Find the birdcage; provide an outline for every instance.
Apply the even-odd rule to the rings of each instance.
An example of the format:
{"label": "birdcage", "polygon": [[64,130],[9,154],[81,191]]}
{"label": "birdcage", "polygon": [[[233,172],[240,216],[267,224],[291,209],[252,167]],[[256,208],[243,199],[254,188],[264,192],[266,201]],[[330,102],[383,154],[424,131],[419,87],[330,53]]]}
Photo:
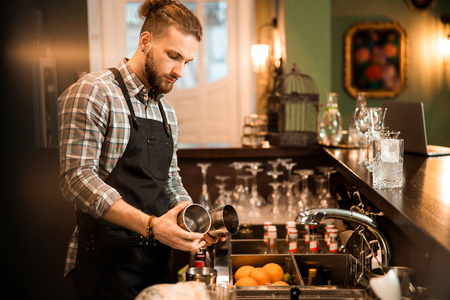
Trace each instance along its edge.
{"label": "birdcage", "polygon": [[301,73],[295,62],[292,66],[290,73],[275,77],[275,85],[273,93],[269,96],[267,112],[268,118],[268,139],[270,144],[282,147],[306,147],[317,143],[317,124],[319,109],[319,92],[314,82],[310,76]]}

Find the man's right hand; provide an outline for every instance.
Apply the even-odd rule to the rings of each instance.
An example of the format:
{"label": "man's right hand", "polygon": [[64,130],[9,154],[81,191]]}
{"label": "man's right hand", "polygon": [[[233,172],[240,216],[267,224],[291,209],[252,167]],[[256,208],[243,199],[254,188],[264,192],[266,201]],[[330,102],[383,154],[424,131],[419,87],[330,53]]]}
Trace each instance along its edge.
{"label": "man's right hand", "polygon": [[203,238],[204,234],[200,233],[189,232],[181,228],[177,223],[177,215],[191,203],[188,201],[183,201],[171,209],[165,214],[160,217],[154,219],[153,224],[153,228],[154,238],[162,243],[171,247],[172,248],[184,251],[192,251],[201,248],[206,247],[206,242]]}

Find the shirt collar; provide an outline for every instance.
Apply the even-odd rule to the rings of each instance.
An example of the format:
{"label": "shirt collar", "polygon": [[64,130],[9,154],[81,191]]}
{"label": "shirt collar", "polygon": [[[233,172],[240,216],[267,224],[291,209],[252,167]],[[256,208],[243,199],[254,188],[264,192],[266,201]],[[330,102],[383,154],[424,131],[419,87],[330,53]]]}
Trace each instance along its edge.
{"label": "shirt collar", "polygon": [[125,58],[119,64],[118,68],[121,73],[123,77],[129,93],[130,97],[134,97],[139,94],[141,94],[140,97],[136,97],[143,103],[150,101],[157,101],[163,97],[163,94],[160,95],[152,99],[148,98],[151,94],[137,76],[131,69],[127,63],[129,59]]}

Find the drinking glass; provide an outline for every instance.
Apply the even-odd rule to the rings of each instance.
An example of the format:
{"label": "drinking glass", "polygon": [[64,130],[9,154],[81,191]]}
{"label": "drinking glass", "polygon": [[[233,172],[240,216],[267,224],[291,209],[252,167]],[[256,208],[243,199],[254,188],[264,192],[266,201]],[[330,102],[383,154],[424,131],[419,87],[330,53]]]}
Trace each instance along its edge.
{"label": "drinking glass", "polygon": [[[354,116],[355,124],[356,127],[360,133],[360,142],[364,142],[360,146],[360,159],[358,163],[360,165],[364,165],[368,164],[367,149],[367,138],[366,134],[368,130],[370,125],[369,123],[370,113],[368,108],[366,107],[357,107],[355,110]],[[366,152],[364,152],[364,144],[366,148]]]}
{"label": "drinking glass", "polygon": [[208,190],[207,179],[207,169],[213,164],[209,163],[197,163],[197,166],[201,168],[202,178],[202,191],[200,196],[199,203],[209,211],[211,207],[210,199],[210,195]]}
{"label": "drinking glass", "polygon": [[388,139],[383,139],[375,140],[374,145],[373,174],[373,186],[380,188],[392,188],[401,187],[403,184],[403,171],[404,149],[404,140],[399,138],[392,138]]}

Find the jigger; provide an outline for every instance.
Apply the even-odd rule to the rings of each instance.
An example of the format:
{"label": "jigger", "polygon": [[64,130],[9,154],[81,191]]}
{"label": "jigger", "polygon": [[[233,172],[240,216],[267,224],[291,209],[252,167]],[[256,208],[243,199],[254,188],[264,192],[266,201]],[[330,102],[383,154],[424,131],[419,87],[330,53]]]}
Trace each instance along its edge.
{"label": "jigger", "polygon": [[233,235],[239,232],[239,219],[238,215],[236,211],[232,205],[228,204],[214,209],[209,211],[211,218],[211,227],[208,233],[210,236],[218,238],[223,235],[229,234]]}
{"label": "jigger", "polygon": [[192,232],[206,233],[210,230],[211,224],[211,219],[210,215],[206,209],[202,206],[194,203],[189,205],[182,211],[178,214],[177,218],[177,222],[179,226],[185,230]]}

